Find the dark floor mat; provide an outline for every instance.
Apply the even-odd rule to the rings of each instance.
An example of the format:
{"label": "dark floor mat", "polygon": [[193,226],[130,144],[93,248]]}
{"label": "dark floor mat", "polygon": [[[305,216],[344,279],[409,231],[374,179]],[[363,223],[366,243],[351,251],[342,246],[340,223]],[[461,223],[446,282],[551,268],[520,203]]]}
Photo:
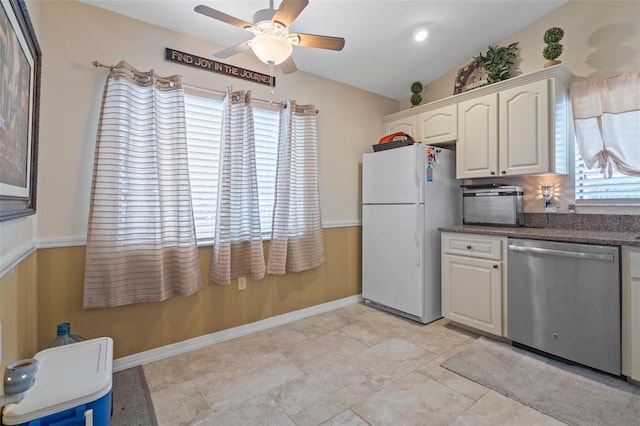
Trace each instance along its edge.
{"label": "dark floor mat", "polygon": [[157,420],[142,366],[137,366],[114,373],[112,386],[113,394],[112,426],[157,426]]}

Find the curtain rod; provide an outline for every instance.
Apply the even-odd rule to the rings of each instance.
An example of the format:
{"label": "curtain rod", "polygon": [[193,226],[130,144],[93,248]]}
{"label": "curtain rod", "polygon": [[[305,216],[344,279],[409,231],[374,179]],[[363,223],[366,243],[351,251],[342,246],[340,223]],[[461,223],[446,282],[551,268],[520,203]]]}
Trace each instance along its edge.
{"label": "curtain rod", "polygon": [[[184,86],[190,88],[207,91],[212,92],[223,95],[226,93],[221,91],[205,87],[187,84],[183,83]],[[106,68],[111,69],[116,66],[110,65],[106,65],[94,59],[91,64],[96,68]],[[281,106],[284,105],[280,102],[275,102],[261,99],[257,98],[252,98],[253,100],[264,103]],[[320,111],[316,108],[315,112],[317,115]]]}

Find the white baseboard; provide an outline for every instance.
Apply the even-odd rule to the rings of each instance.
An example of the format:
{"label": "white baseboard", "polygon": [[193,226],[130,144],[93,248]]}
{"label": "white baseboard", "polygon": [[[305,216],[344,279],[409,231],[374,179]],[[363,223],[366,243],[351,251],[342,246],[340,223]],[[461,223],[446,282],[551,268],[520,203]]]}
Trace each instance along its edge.
{"label": "white baseboard", "polygon": [[352,227],[362,226],[361,220],[350,220],[346,221],[323,221],[322,224],[323,229],[333,228]]}
{"label": "white baseboard", "polygon": [[362,301],[361,294],[302,309],[229,329],[201,336],[121,358],[114,360],[113,367],[114,372],[177,355],[230,339],[243,336],[270,328],[329,311],[354,304]]}

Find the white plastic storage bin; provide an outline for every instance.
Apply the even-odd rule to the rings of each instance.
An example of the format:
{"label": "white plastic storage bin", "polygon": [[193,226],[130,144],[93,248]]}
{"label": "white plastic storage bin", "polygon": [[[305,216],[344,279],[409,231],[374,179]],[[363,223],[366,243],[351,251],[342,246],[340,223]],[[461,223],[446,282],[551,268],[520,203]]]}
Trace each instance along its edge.
{"label": "white plastic storage bin", "polygon": [[25,393],[24,399],[19,404],[11,404],[3,409],[2,425],[21,426],[70,426],[83,425],[110,426],[113,352],[113,342],[111,338],[104,337],[43,350],[36,354],[34,358],[38,360],[38,369],[33,387]]}

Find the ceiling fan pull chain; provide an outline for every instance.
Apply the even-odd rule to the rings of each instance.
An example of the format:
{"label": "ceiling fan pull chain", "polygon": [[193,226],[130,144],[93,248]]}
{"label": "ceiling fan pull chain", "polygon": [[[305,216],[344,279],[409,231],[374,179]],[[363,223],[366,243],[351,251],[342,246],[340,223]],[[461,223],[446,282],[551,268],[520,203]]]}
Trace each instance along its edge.
{"label": "ceiling fan pull chain", "polygon": [[269,65],[269,74],[270,94],[271,98],[270,100],[270,104],[274,103],[273,102],[273,98],[272,100],[274,94],[273,85],[273,73],[274,65],[275,64],[271,63]]}

